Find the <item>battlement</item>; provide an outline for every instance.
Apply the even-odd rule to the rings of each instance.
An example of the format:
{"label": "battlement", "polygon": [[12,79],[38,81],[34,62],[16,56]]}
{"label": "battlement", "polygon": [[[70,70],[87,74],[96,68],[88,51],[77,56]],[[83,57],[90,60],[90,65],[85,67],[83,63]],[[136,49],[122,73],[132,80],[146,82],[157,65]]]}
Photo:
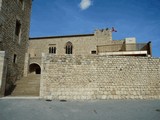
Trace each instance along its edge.
{"label": "battlement", "polygon": [[95,30],[95,31],[94,35],[97,36],[106,36],[111,35],[112,31],[111,29],[107,28],[105,29],[99,29]]}

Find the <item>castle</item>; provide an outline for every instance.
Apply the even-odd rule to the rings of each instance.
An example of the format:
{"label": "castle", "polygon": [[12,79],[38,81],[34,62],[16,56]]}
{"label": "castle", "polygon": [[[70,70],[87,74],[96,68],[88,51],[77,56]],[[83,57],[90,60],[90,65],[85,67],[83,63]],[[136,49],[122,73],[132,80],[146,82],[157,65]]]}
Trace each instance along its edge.
{"label": "castle", "polygon": [[[113,40],[112,37],[113,28],[109,30],[109,28],[97,30],[92,34],[69,35],[63,36],[53,36],[29,38],[28,34],[29,30],[30,13],[32,1],[30,0],[1,0],[0,5],[0,57],[0,79],[1,95],[9,94],[11,86],[15,86],[15,91],[13,91],[13,95],[35,95],[30,93],[31,88],[37,90],[37,95],[42,98],[51,99],[83,99],[81,100],[88,99],[160,99],[160,58],[152,58],[151,42],[145,43],[137,43],[135,38],[125,38],[122,40]],[[37,76],[37,87],[33,86],[27,81],[34,82],[33,76]],[[24,88],[18,89],[19,86],[23,86]],[[28,84],[28,85],[25,89],[24,84]],[[23,78],[28,78],[30,79],[23,80]]]}
{"label": "castle", "polygon": [[29,39],[28,56],[29,54],[27,62],[28,61],[30,66],[29,67],[29,72],[35,72],[40,73],[42,53],[48,53],[56,55],[93,55],[93,54],[98,55],[102,55],[123,56],[147,56],[145,57],[151,56],[151,43],[136,43],[136,39],[134,38],[126,38],[122,40],[112,40],[112,29],[111,29],[105,28],[107,29],[96,30],[94,34],[86,34],[76,35],[56,36],[43,37],[31,38]]}

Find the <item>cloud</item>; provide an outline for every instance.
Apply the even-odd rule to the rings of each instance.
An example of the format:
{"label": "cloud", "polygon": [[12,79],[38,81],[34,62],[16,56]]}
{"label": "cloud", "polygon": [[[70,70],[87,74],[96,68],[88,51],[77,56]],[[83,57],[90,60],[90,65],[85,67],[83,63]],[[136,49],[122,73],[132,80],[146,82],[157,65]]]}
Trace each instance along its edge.
{"label": "cloud", "polygon": [[81,0],[80,6],[81,10],[84,10],[90,7],[91,5],[91,0]]}

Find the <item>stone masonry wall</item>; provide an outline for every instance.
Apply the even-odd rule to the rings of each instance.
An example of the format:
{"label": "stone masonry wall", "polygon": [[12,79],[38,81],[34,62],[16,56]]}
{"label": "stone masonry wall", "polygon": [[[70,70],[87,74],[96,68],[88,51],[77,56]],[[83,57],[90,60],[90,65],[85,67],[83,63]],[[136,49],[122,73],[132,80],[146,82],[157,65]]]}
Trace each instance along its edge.
{"label": "stone masonry wall", "polygon": [[40,94],[41,98],[52,99],[80,100],[93,99],[160,99],[160,59],[156,58],[139,57],[105,56],[92,55],[88,56],[63,56],[45,55],[44,53],[42,63],[42,70]]}

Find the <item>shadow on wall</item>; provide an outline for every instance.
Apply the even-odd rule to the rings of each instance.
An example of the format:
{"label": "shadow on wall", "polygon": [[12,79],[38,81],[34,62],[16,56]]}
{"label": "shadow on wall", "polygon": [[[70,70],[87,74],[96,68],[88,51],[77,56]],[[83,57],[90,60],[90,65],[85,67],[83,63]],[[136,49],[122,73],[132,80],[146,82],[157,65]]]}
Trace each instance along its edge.
{"label": "shadow on wall", "polygon": [[7,96],[11,95],[14,90],[16,87],[16,85],[11,85],[9,89],[7,90],[6,90],[4,95]]}
{"label": "shadow on wall", "polygon": [[39,65],[35,63],[31,64],[30,63],[29,69],[29,73],[32,74],[41,74],[41,69]]}

